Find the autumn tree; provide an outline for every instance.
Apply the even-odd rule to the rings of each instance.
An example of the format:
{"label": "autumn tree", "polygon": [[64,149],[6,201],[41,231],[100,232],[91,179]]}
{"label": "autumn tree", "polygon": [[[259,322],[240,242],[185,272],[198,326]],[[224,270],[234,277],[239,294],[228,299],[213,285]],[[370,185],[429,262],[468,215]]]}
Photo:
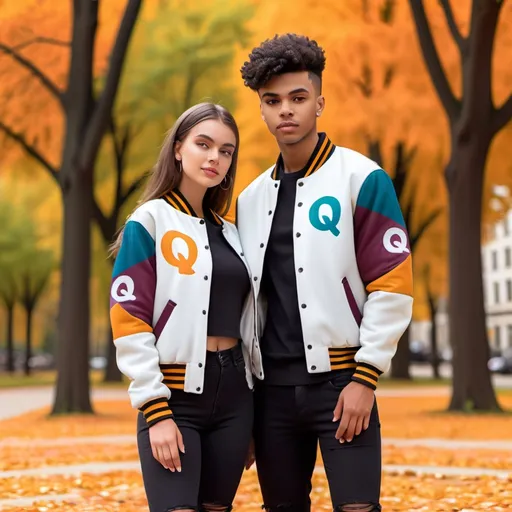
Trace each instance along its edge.
{"label": "autumn tree", "polygon": [[[53,413],[90,412],[88,359],[89,349],[89,286],[91,245],[90,226],[93,210],[93,197],[94,167],[100,145],[109,123],[131,34],[141,6],[141,0],[126,0],[126,7],[116,34],[102,88],[98,91],[94,68],[94,56],[101,0],[74,0],[70,16],[72,28],[69,41],[55,41],[52,34],[14,43],[0,42],[0,50],[44,89],[44,99],[50,97],[62,114],[65,126],[58,164],[53,164],[40,150],[36,141],[29,140],[22,131],[2,120],[0,128],[7,136],[41,164],[55,180],[61,190],[64,210],[62,248],[62,269],[58,325],[58,376]],[[33,44],[60,44],[69,47],[69,64],[65,73],[64,85],[60,86],[41,68],[25,55],[24,51]]]}
{"label": "autumn tree", "polygon": [[[148,18],[142,19],[136,30],[108,132],[111,160],[104,156],[96,171],[96,199],[93,204],[95,220],[99,226],[105,247],[112,242],[119,227],[121,211],[134,203],[131,199],[139,189],[157,157],[158,145],[162,143],[163,136],[180,114],[195,103],[208,100],[220,103],[230,109],[235,107],[233,89],[230,83],[231,69],[236,47],[247,43],[248,32],[245,27],[251,16],[253,10],[249,3],[240,1],[231,5],[222,0],[210,0],[207,10],[204,5],[195,5],[177,0],[158,6]],[[107,344],[107,366],[105,374],[105,381],[121,380],[121,376],[116,363],[110,329]]]}
{"label": "autumn tree", "polygon": [[449,123],[451,146],[445,177],[449,195],[449,207],[450,329],[453,352],[453,392],[449,409],[454,410],[499,410],[487,365],[489,354],[483,297],[481,250],[481,222],[485,167],[491,143],[498,132],[503,129],[512,117],[512,95],[498,108],[495,103],[491,83],[495,81],[492,77],[493,54],[500,15],[507,2],[495,0],[472,0],[467,34],[462,32],[450,1],[446,0],[440,2],[453,42],[458,50],[461,93],[457,96],[442,63],[439,49],[436,45],[423,1],[409,0],[426,66]]}

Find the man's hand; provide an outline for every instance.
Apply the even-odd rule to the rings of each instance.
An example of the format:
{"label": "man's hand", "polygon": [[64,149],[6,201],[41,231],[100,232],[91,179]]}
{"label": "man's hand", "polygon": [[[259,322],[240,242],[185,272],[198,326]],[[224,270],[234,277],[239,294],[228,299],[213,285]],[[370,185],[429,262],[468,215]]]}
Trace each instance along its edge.
{"label": "man's hand", "polygon": [[171,419],[166,419],[155,424],[149,428],[149,435],[152,451],[154,458],[160,462],[164,468],[169,469],[173,472],[176,470],[181,473],[181,464],[179,452],[185,453],[185,449],[182,436],[175,422]]}
{"label": "man's hand", "polygon": [[375,401],[374,392],[372,389],[352,380],[341,392],[336,406],[334,412],[333,422],[338,421],[341,416],[341,421],[335,436],[340,443],[351,442],[354,436],[359,434],[369,426],[370,416]]}
{"label": "man's hand", "polygon": [[247,453],[245,464],[245,470],[249,470],[252,465],[254,464],[255,460],[255,456],[254,441],[252,437],[251,439],[248,454]]}

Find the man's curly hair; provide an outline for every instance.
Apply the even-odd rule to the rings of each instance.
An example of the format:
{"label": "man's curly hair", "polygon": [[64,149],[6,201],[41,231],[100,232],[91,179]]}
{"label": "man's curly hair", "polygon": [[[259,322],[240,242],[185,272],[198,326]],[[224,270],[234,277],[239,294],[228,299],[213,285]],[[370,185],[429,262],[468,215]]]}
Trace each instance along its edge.
{"label": "man's curly hair", "polygon": [[310,40],[308,37],[289,33],[280,36],[276,35],[272,39],[268,39],[259,46],[253,49],[249,57],[249,61],[245,62],[241,69],[241,73],[245,85],[255,91],[265,86],[265,84],[275,76],[290,72],[307,71],[314,74],[321,80],[322,74],[325,67],[325,59],[324,51],[314,40]]}

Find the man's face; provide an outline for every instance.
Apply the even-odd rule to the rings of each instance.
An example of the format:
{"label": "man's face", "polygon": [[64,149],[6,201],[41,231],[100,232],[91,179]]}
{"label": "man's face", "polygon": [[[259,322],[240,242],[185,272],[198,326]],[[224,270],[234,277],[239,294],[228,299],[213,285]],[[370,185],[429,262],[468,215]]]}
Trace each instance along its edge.
{"label": "man's face", "polygon": [[294,144],[300,141],[316,127],[316,120],[324,108],[324,99],[320,94],[320,80],[316,77],[311,77],[307,71],[286,73],[272,78],[265,86],[258,90],[261,102],[261,110],[262,116],[270,131],[276,138],[278,142],[286,144]]}

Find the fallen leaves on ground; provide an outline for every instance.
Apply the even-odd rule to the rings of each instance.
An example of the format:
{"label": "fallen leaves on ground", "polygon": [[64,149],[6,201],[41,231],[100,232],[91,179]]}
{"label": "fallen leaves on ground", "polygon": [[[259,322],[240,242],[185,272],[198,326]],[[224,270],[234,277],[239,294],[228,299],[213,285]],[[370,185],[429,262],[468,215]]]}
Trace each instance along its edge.
{"label": "fallen leaves on ground", "polygon": [[[390,397],[382,396],[378,400],[382,432],[384,437],[413,438],[435,437],[453,439],[491,440],[496,439],[512,439],[512,415],[486,414],[475,415],[444,413],[449,403],[449,397]],[[0,440],[12,437],[23,438],[53,438],[104,435],[135,434],[136,411],[131,408],[128,402],[114,401],[110,402],[97,402],[94,406],[97,415],[77,415],[48,417],[49,409],[40,410],[0,422]],[[500,402],[503,407],[512,410],[512,394],[500,395]]]}
{"label": "fallen leaves on ground", "polygon": [[0,422],[0,439],[5,439],[13,437],[20,438],[42,438],[46,439],[66,437],[112,435],[131,434],[135,436],[137,411],[133,409],[127,401],[101,401],[94,404],[95,415],[72,414],[64,416],[49,416],[50,409],[46,408],[35,411],[6,420]]}
{"label": "fallen leaves on ground", "polygon": [[61,446],[30,446],[29,441],[26,447],[14,446],[0,446],[0,470],[3,471],[41,467],[80,464],[95,462],[113,462],[139,460],[136,444],[118,445],[96,444]]}
{"label": "fallen leaves on ground", "polygon": [[[134,436],[132,444],[94,444],[55,446],[32,446],[28,442],[26,447],[18,446],[0,446],[0,471],[5,471],[50,466],[56,466],[104,462],[138,461],[138,454]],[[512,470],[512,451],[500,450],[468,449],[434,449],[420,446],[400,447],[385,445],[383,449],[383,464],[469,467],[496,469]],[[318,464],[322,459],[319,451],[318,458]]]}
{"label": "fallen leaves on ground", "polygon": [[[435,438],[481,440],[489,440],[512,439],[512,415],[508,414],[475,414],[449,413],[445,412],[449,404],[449,397],[395,397],[383,396],[378,398],[379,413],[383,437],[404,438]],[[512,410],[512,395],[504,394],[499,397],[500,405],[505,409]]]}
{"label": "fallen leaves on ground", "polygon": [[[29,512],[67,512],[71,511],[82,512],[95,511],[110,512],[114,511],[137,512],[148,509],[140,475],[136,472],[115,472],[101,475],[82,475],[78,477],[57,477],[10,479],[1,483],[0,494],[10,498],[26,495],[26,490],[31,489],[31,495],[48,495],[48,501],[44,500],[30,507],[5,509],[10,511],[21,510]],[[509,510],[512,506],[512,480],[503,480],[487,477],[473,478],[444,478],[433,476],[419,476],[412,474],[401,475],[385,474],[383,478],[382,503],[384,510],[396,512],[409,511],[458,511],[489,510],[496,511]],[[235,509],[240,512],[253,512],[261,508],[261,498],[255,470],[245,473],[235,501]],[[313,479],[312,510],[319,511],[332,511],[327,482],[323,474],[315,474]],[[63,503],[52,503],[50,494],[77,493],[77,499]]]}

